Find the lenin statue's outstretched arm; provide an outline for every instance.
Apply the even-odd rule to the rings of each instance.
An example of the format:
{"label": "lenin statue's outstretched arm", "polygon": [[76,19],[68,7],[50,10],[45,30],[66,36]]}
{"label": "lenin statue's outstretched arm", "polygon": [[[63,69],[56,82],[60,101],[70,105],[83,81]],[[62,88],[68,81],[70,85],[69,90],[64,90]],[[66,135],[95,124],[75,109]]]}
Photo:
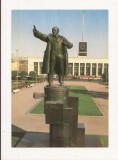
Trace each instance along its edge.
{"label": "lenin statue's outstretched arm", "polygon": [[38,38],[43,41],[46,42],[48,41],[48,35],[44,34],[40,32],[36,29],[35,25],[34,24],[33,32],[35,37]]}

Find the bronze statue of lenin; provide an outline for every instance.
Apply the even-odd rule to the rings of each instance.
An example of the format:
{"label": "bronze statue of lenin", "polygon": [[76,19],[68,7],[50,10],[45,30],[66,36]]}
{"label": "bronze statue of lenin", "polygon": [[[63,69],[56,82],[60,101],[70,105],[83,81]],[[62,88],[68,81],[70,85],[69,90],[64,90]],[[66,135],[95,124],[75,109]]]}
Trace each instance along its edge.
{"label": "bronze statue of lenin", "polygon": [[50,86],[52,85],[53,81],[53,74],[57,74],[59,77],[59,81],[60,85],[63,85],[64,81],[64,77],[67,73],[68,69],[68,56],[67,49],[69,49],[73,47],[73,44],[69,42],[66,38],[60,35],[59,34],[59,28],[57,27],[53,27],[52,30],[52,34],[47,35],[42,33],[37,30],[35,26],[34,26],[33,30],[34,36],[45,42],[47,42],[47,46],[45,51],[44,53],[43,62],[42,73],[47,74],[48,74],[48,82]]}

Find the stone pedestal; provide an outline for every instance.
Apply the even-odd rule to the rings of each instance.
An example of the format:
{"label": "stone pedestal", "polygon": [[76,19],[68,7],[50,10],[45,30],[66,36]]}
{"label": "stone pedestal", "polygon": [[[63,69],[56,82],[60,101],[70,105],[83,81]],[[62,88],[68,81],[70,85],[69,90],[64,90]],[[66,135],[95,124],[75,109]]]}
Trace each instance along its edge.
{"label": "stone pedestal", "polygon": [[78,126],[78,131],[77,135],[78,133],[77,142],[79,147],[84,147],[85,145],[85,127],[83,123],[79,123]]}
{"label": "stone pedestal", "polygon": [[[52,85],[54,86],[47,86],[43,89],[45,89],[44,110],[44,111],[46,118],[46,123],[49,124],[50,124],[50,146],[53,147],[76,147],[78,144],[78,134],[80,133],[78,128],[78,97],[68,97],[69,91],[68,87],[64,86]],[[85,134],[85,133],[86,132],[82,133]]]}
{"label": "stone pedestal", "polygon": [[66,108],[67,104],[67,99],[69,92],[69,88],[65,86],[53,85],[52,86],[48,86],[44,87],[45,93],[45,101],[49,101],[60,102],[62,102]]}

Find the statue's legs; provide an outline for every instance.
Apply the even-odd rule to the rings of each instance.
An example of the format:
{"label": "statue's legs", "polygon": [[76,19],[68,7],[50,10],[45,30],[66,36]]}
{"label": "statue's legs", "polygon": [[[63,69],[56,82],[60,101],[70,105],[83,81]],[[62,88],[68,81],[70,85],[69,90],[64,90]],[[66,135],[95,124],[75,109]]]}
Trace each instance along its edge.
{"label": "statue's legs", "polygon": [[64,84],[64,62],[62,54],[61,56],[58,55],[56,60],[55,71],[57,75],[58,73],[59,78],[59,82],[61,86]]}
{"label": "statue's legs", "polygon": [[59,82],[61,86],[64,84],[64,75],[65,74],[61,73],[59,75]]}
{"label": "statue's legs", "polygon": [[48,80],[49,86],[51,86],[53,82],[53,74],[49,73],[48,74]]}
{"label": "statue's legs", "polygon": [[61,56],[59,56],[60,54],[56,56],[56,59],[51,61],[50,66],[50,73],[48,73],[48,80],[49,86],[51,86],[53,82],[53,75],[54,73],[58,74],[59,78],[59,82],[61,86],[64,84],[64,62],[62,54]]}

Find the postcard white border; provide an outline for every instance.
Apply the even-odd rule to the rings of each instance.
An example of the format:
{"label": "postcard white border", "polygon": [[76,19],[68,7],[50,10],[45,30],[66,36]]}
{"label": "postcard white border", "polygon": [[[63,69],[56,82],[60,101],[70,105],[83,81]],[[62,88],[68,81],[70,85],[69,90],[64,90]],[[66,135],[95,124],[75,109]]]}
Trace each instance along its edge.
{"label": "postcard white border", "polygon": [[[1,64],[1,84],[2,88],[1,97],[2,101],[1,114],[2,126],[1,130],[2,142],[2,159],[5,160],[117,160],[118,158],[117,150],[118,144],[118,124],[117,126],[118,119],[117,92],[118,92],[117,88],[118,82],[117,66],[118,62],[118,51],[117,46],[118,40],[118,23],[117,19],[118,11],[117,5],[118,6],[117,0],[2,0],[1,4],[2,4],[1,8],[2,14],[1,35],[2,43],[1,55],[2,59]],[[109,138],[109,142],[110,146],[107,148],[73,148],[75,149],[67,148],[61,149],[51,148],[44,148],[46,149],[40,148],[11,148],[11,95],[10,91],[11,87],[11,80],[10,82],[11,74],[11,61],[10,63],[11,57],[11,10],[24,9],[30,10],[31,9],[35,10],[35,9],[39,10],[48,9],[76,9],[80,10],[91,9],[107,9],[109,12],[109,56],[110,72],[109,70],[110,76],[110,86],[109,91],[110,95],[109,100],[109,131],[110,135]]]}

